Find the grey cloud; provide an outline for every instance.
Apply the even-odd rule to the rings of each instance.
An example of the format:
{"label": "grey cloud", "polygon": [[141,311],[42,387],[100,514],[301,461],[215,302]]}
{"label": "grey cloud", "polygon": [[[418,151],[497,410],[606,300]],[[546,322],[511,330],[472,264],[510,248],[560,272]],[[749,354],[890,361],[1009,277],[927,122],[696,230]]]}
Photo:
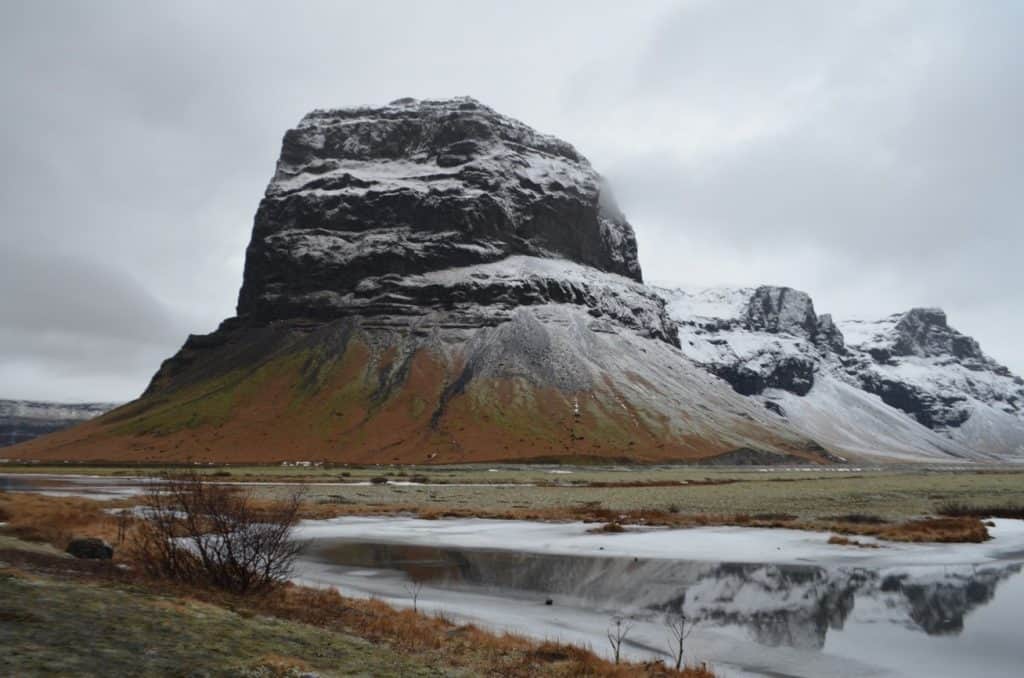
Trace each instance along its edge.
{"label": "grey cloud", "polygon": [[[648,277],[682,277],[688,283],[790,284],[811,291],[820,308],[844,315],[883,315],[914,305],[945,305],[953,323],[978,337],[991,353],[1021,371],[1024,359],[1013,337],[1023,330],[1019,266],[1024,244],[1016,203],[1024,173],[1024,145],[1018,132],[1024,99],[1018,32],[1020,5],[907,4],[803,7],[792,24],[775,15],[795,4],[744,3],[744,26],[735,30],[737,3],[718,3],[680,11],[662,30],[652,47],[639,50],[633,68],[619,68],[620,90],[635,93],[622,99],[630,112],[647,104],[673,109],[682,123],[722,115],[725,132],[717,143],[672,146],[671,121],[648,131],[668,140],[664,147],[632,153],[618,148],[606,169],[628,214],[638,226],[642,260]],[[690,268],[688,262],[715,262]]]}
{"label": "grey cloud", "polygon": [[397,97],[471,94],[497,109],[574,142],[613,183],[620,206],[636,227],[646,277],[695,284],[790,284],[810,291],[821,309],[843,315],[883,315],[915,304],[945,305],[953,323],[1019,372],[1024,371],[1018,264],[1024,246],[1014,202],[1021,183],[1022,49],[1015,35],[1024,11],[1015,3],[648,2],[402,3],[328,2],[39,2],[0,7],[0,168],[0,286],[4,298],[0,328],[0,397],[128,399],[191,332],[206,332],[233,312],[252,215],[273,168],[282,134],[310,108],[384,102]]}

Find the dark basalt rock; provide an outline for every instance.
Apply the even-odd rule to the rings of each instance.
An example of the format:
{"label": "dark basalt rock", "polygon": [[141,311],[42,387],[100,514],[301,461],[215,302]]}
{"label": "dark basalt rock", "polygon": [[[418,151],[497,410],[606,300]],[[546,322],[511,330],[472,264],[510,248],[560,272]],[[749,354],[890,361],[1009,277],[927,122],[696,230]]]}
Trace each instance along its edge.
{"label": "dark basalt rock", "polygon": [[277,171],[257,212],[238,304],[238,316],[260,322],[307,316],[343,316],[350,293],[365,299],[369,288],[379,291],[379,303],[359,305],[360,314],[406,313],[413,304],[423,313],[423,295],[406,305],[389,296],[388,279],[496,262],[514,254],[561,258],[641,282],[634,234],[599,175],[569,143],[535,131],[468,98],[437,101],[398,100],[385,107],[313,111],[285,135]]}
{"label": "dark basalt rock", "polygon": [[943,428],[954,428],[963,424],[970,418],[971,410],[966,396],[938,396],[908,383],[886,378],[873,372],[868,372],[861,375],[861,384],[865,390],[882,398],[883,402],[908,414],[925,426],[932,429]]}
{"label": "dark basalt rock", "polygon": [[746,325],[748,329],[773,333],[784,332],[812,337],[816,334],[818,323],[810,297],[806,293],[786,287],[763,286],[756,289],[749,303],[746,314]]}
{"label": "dark basalt rock", "polygon": [[[842,334],[834,324],[830,315],[817,316],[810,298],[806,293],[786,287],[762,286],[755,290],[740,321],[740,327],[749,331],[791,335],[805,338],[824,351],[845,352]],[[803,396],[813,387],[817,359],[812,355],[793,356],[766,352],[757,354],[752,360],[710,366],[711,371],[731,384],[734,390],[743,395],[758,395],[768,388],[777,388]],[[736,328],[728,321],[704,323],[700,329],[711,331]]]}
{"label": "dark basalt rock", "polygon": [[986,359],[977,342],[972,338],[961,334],[948,326],[945,313],[941,309],[931,308],[914,308],[904,314],[897,324],[895,330],[897,336],[892,346],[892,355],[928,357],[950,355],[962,360],[973,360],[982,361]]}
{"label": "dark basalt rock", "polygon": [[822,314],[817,321],[815,340],[819,346],[838,355],[842,355],[846,353],[846,348],[843,334],[834,323],[831,314]]}
{"label": "dark basalt rock", "polygon": [[742,362],[731,365],[712,366],[712,371],[731,385],[735,391],[743,395],[758,395],[768,388],[778,388],[802,396],[807,394],[813,386],[816,362],[811,357],[785,356],[780,358],[767,369],[755,371]]}
{"label": "dark basalt rock", "polygon": [[114,551],[113,547],[102,539],[89,537],[79,537],[71,540],[66,549],[67,553],[79,559],[87,559],[108,560],[112,559]]}
{"label": "dark basalt rock", "polygon": [[743,324],[747,330],[774,333],[782,333],[805,337],[822,348],[838,353],[845,352],[844,337],[834,323],[830,314],[816,315],[813,302],[807,293],[787,287],[761,286],[754,291],[747,308]]}

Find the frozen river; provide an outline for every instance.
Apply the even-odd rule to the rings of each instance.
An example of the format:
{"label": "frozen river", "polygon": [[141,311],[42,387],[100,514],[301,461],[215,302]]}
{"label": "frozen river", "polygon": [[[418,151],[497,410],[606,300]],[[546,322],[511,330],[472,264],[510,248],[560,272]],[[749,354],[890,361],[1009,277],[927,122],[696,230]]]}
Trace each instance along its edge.
{"label": "frozen river", "polygon": [[399,606],[411,606],[412,582],[419,582],[418,608],[493,629],[582,644],[607,654],[606,632],[614,616],[629,617],[632,628],[624,648],[631,659],[667,658],[665,615],[681,611],[698,625],[687,642],[688,661],[707,661],[725,676],[1020,676],[1024,633],[1018,621],[1024,601],[1024,522],[997,520],[992,542],[978,545],[884,545],[877,550],[826,545],[828,534],[740,528],[659,529],[607,535],[589,534],[590,525],[478,520],[431,521],[402,518],[353,518],[305,523],[299,533],[309,543],[297,569],[297,579],[308,584],[337,587],[346,595],[373,596]]}

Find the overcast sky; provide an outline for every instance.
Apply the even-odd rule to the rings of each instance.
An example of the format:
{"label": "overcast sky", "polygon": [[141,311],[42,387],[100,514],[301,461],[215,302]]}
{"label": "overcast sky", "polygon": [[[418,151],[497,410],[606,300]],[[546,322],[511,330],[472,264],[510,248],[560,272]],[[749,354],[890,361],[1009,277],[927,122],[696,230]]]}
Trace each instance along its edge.
{"label": "overcast sky", "polygon": [[609,180],[636,230],[645,278],[691,285],[789,285],[811,293],[818,311],[843,317],[879,317],[920,304],[945,308],[954,327],[977,338],[989,354],[1024,374],[1024,230],[1020,217],[1024,188],[1024,2],[666,2],[251,2],[60,2],[0,0],[0,397],[119,401],[134,398],[188,334],[208,332],[233,312],[253,215],[273,170],[283,132],[311,108],[383,103],[402,96],[425,98],[469,94],[500,111],[573,142]]}

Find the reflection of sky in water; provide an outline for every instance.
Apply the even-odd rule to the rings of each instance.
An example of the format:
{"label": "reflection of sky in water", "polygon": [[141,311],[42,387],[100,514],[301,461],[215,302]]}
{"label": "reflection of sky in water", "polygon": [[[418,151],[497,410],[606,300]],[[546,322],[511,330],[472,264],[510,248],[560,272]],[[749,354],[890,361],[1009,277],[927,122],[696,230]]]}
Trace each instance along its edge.
{"label": "reflection of sky in water", "polygon": [[[583,632],[587,615],[601,619],[624,612],[647,624],[634,637],[634,655],[648,657],[663,645],[657,632],[665,612],[682,609],[704,635],[716,635],[721,648],[713,653],[718,662],[730,662],[730,641],[738,664],[757,674],[755,669],[793,675],[885,675],[954,675],[1019,676],[1019,647],[1024,637],[1016,625],[1016,612],[1024,601],[1024,579],[1019,562],[979,566],[884,568],[712,563],[659,559],[602,558],[325,540],[312,543],[305,559],[319,564],[319,581],[401,599],[406,577],[382,576],[386,571],[399,572],[435,590],[444,610],[445,590],[483,594],[500,610],[501,600],[539,603],[525,613],[550,618],[552,608],[577,610],[582,618],[560,624]],[[799,670],[812,655],[818,659],[809,673]],[[542,606],[547,597],[554,598],[554,607]],[[471,612],[486,623],[487,613]],[[595,638],[591,644],[600,650],[602,641]],[[826,660],[835,657],[835,673]]]}

